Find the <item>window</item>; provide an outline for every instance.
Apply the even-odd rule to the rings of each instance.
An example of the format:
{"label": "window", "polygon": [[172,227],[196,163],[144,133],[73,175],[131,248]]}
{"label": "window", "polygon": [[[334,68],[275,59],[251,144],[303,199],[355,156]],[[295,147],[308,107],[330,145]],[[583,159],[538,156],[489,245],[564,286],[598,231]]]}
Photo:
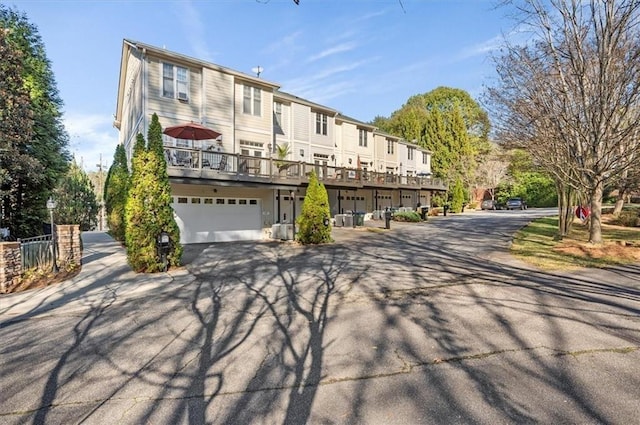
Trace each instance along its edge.
{"label": "window", "polygon": [[388,139],[387,140],[387,154],[394,154],[394,143],[392,140]]}
{"label": "window", "polygon": [[162,96],[170,98],[176,98],[183,101],[189,101],[189,73],[187,68],[181,67],[166,63],[162,63]]}
{"label": "window", "polygon": [[181,204],[186,204],[187,202],[187,198],[185,197],[178,197],[178,203]]}
{"label": "window", "polygon": [[213,204],[213,199],[211,198],[205,198],[204,200],[204,204]]}
{"label": "window", "polygon": [[274,106],[274,113],[275,123],[278,127],[282,127],[282,104],[275,101]]}
{"label": "window", "polygon": [[217,198],[216,201],[216,205],[224,205],[225,203],[225,199]]}
{"label": "window", "polygon": [[326,114],[316,113],[316,134],[325,135],[327,135],[327,116]]}
{"label": "window", "polygon": [[199,204],[201,203],[201,199],[199,198],[191,198],[191,203],[194,204]]}
{"label": "window", "polygon": [[261,116],[261,88],[253,87],[248,85],[244,85],[243,92],[243,113],[256,116]]}
{"label": "window", "polygon": [[367,131],[363,129],[359,129],[359,146],[363,147],[367,147]]}
{"label": "window", "polygon": [[253,199],[249,201],[249,204],[252,205],[257,205],[257,200]]}
{"label": "window", "polygon": [[428,154],[425,152],[423,152],[422,155],[422,163],[424,164],[428,164]]}
{"label": "window", "polygon": [[239,205],[245,205],[247,204],[247,200],[245,199],[239,199]]}
{"label": "window", "polygon": [[414,152],[415,148],[410,147],[409,146],[407,150],[408,154],[408,160],[413,160],[414,158]]}
{"label": "window", "polygon": [[236,199],[228,199],[227,203],[229,204],[227,205],[235,205],[236,203]]}

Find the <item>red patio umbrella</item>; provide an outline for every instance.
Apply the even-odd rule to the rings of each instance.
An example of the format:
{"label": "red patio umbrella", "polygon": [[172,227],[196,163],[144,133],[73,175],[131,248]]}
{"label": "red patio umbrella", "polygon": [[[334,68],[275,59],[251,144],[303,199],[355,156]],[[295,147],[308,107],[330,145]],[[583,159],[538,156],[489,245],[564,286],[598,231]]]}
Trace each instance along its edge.
{"label": "red patio umbrella", "polygon": [[190,140],[202,140],[215,139],[221,136],[221,134],[211,129],[192,122],[191,123],[183,124],[165,128],[163,133],[177,139]]}

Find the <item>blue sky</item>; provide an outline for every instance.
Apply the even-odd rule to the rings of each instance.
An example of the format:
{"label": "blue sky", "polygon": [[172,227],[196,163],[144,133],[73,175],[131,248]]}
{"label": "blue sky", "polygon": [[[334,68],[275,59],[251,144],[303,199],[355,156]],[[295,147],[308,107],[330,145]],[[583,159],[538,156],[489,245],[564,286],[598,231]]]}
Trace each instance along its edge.
{"label": "blue sky", "polygon": [[117,131],[113,127],[122,43],[123,38],[133,39],[248,73],[256,66],[263,67],[262,78],[280,84],[282,90],[338,110],[344,114],[367,122],[377,115],[388,116],[403,105],[410,96],[427,92],[439,86],[464,89],[476,99],[495,73],[489,56],[514,23],[505,19],[505,11],[494,8],[495,0],[336,0],[301,0],[298,7],[290,0],[128,1],[12,0],[4,2],[26,13],[30,21],[37,26],[46,48],[64,105],[66,127],[70,137],[70,149],[88,171],[95,171],[102,152],[104,165],[111,164],[117,141]]}

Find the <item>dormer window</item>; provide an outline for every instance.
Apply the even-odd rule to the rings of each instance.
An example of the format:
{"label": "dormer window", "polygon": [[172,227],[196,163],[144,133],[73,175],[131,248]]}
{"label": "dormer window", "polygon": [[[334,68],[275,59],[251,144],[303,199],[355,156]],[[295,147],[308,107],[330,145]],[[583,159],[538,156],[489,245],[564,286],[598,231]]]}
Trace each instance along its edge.
{"label": "dormer window", "polygon": [[189,72],[187,68],[182,67],[167,63],[162,63],[162,96],[164,97],[176,99],[183,101],[189,101]]}

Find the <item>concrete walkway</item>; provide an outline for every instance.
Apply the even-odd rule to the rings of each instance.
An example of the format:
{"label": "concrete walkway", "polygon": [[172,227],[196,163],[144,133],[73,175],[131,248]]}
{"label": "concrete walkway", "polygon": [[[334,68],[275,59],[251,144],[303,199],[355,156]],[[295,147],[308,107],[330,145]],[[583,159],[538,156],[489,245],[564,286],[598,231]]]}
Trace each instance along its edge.
{"label": "concrete walkway", "polygon": [[168,283],[178,279],[189,280],[190,276],[185,267],[166,274],[138,274],[133,272],[127,262],[125,249],[105,232],[82,232],[83,248],[82,267],[80,272],[70,280],[46,287],[8,295],[0,297],[0,322],[21,320],[50,312],[64,306],[66,311],[91,308],[106,298],[130,298],[149,290],[155,290],[164,283]]}

